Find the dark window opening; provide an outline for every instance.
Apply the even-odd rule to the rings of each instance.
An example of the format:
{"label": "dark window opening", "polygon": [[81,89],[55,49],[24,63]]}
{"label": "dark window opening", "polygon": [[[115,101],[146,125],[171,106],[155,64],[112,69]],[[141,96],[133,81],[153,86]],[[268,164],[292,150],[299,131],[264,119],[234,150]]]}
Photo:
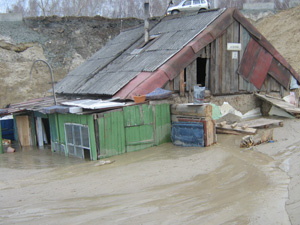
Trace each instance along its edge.
{"label": "dark window opening", "polygon": [[207,59],[205,58],[197,58],[197,84],[203,86],[203,87],[205,86],[206,74],[206,69]]}

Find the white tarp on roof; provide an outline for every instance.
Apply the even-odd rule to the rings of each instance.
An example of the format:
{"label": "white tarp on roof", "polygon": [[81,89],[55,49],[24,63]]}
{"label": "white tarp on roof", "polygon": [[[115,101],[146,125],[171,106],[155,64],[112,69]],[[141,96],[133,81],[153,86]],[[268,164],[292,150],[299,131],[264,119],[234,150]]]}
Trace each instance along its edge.
{"label": "white tarp on roof", "polygon": [[84,100],[80,100],[68,102],[64,102],[61,104],[69,106],[75,106],[80,107],[86,109],[100,109],[107,108],[120,107],[125,105],[125,103],[113,102],[109,101],[97,100],[86,99]]}

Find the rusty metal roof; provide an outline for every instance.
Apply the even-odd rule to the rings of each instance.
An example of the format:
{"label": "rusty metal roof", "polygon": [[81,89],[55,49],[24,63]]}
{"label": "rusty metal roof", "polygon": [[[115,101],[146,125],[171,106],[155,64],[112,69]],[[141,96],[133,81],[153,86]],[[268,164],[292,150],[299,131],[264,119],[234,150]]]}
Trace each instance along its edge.
{"label": "rusty metal roof", "polygon": [[[38,111],[42,112],[42,109],[46,107],[53,106],[54,104],[54,100],[52,96],[48,96],[46,97],[34,99],[19,103],[11,104],[10,104],[8,108],[2,109],[0,112],[0,116],[3,116],[13,114],[18,112],[33,111]],[[57,104],[63,103],[62,102],[66,101],[66,98],[64,97],[58,97],[56,98]]]}
{"label": "rusty metal roof", "polygon": [[56,85],[56,92],[63,94],[83,94],[106,95],[111,96],[115,94],[133,79],[141,72],[154,72],[163,64],[178,52],[218,17],[223,13],[225,9],[220,9],[183,17],[166,17],[162,20],[150,30],[150,35],[153,39],[143,47],[143,37],[144,27],[137,28],[123,32],[95,54],[88,60],[76,69],[68,74],[61,82]]}

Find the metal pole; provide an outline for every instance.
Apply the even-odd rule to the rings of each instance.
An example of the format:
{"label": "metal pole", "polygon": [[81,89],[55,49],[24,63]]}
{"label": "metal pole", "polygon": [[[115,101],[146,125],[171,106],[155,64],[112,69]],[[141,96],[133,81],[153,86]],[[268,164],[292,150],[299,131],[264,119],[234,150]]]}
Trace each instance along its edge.
{"label": "metal pole", "polygon": [[50,71],[52,87],[53,96],[54,100],[54,104],[57,105],[56,94],[55,96],[54,82],[54,78],[52,70],[52,68],[49,63],[44,60],[35,60],[31,68],[30,72],[30,76],[31,78],[33,68],[36,62],[44,62],[48,67]]}

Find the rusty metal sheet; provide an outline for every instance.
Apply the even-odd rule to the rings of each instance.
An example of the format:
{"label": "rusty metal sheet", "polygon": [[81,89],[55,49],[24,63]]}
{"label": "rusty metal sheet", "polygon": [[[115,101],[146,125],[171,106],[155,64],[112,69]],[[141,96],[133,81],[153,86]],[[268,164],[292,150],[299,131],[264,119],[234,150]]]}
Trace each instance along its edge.
{"label": "rusty metal sheet", "polygon": [[203,32],[205,33],[202,33],[197,37],[195,41],[191,42],[188,46],[191,46],[195,54],[196,53],[197,53],[205,47],[214,40],[213,36],[208,32]]}
{"label": "rusty metal sheet", "polygon": [[175,78],[179,73],[193,61],[197,58],[197,56],[194,52],[192,48],[189,46],[185,46],[180,52],[175,55],[161,67],[162,71],[163,69],[167,75],[170,79],[171,80]]}
{"label": "rusty metal sheet", "polygon": [[274,57],[270,54],[261,46],[253,39],[252,38],[249,42],[245,52],[242,59],[238,72],[241,75],[248,81],[252,83],[256,88],[260,89],[262,86],[267,76],[269,68],[271,64],[273,58]]}
{"label": "rusty metal sheet", "polygon": [[288,70],[284,67],[275,59],[273,59],[268,73],[277,81],[285,88],[288,89],[290,84],[290,80],[292,75],[289,70]]}
{"label": "rusty metal sheet", "polygon": [[[52,96],[49,96],[41,98],[33,99],[23,102],[12,104],[8,107],[10,108],[5,108],[5,112],[4,110],[3,113],[0,113],[0,116],[5,115],[16,113],[18,112],[29,111],[33,110],[34,111],[38,111],[43,112],[43,108],[51,106],[55,105],[54,104],[54,100]],[[66,101],[67,98],[63,97],[56,97],[57,104],[59,104],[64,101]]]}
{"label": "rusty metal sheet", "polygon": [[[151,74],[152,73],[142,73],[140,74],[134,79],[130,82],[113,97],[119,97],[122,99],[131,99],[134,97],[132,96],[141,95],[145,95],[153,91],[157,88],[162,87],[169,81],[169,79],[165,72],[163,70],[159,70],[155,72]],[[139,82],[139,85],[136,84]]]}
{"label": "rusty metal sheet", "polygon": [[257,42],[252,39],[251,39],[248,44],[246,49],[244,53],[238,70],[238,73],[244,77],[246,79],[248,78],[251,72],[255,65],[255,59],[256,59],[259,52],[260,47]]}
{"label": "rusty metal sheet", "polygon": [[262,48],[261,48],[259,52],[258,56],[256,59],[256,63],[254,68],[253,69],[251,74],[250,75],[249,80],[256,88],[261,89],[262,86],[267,76],[269,68],[271,64],[273,57],[273,56],[266,51]]}
{"label": "rusty metal sheet", "polygon": [[265,48],[278,62],[289,71],[294,78],[300,82],[300,76],[291,66],[284,58],[274,47],[255,27],[237,10],[235,10],[233,16],[251,35],[251,36],[255,38],[259,44]]}
{"label": "rusty metal sheet", "polygon": [[118,92],[113,96],[116,97],[120,97],[122,99],[126,99],[134,89],[134,88],[138,86],[146,80],[153,74],[149,72],[143,72],[139,74],[125,86]]}

